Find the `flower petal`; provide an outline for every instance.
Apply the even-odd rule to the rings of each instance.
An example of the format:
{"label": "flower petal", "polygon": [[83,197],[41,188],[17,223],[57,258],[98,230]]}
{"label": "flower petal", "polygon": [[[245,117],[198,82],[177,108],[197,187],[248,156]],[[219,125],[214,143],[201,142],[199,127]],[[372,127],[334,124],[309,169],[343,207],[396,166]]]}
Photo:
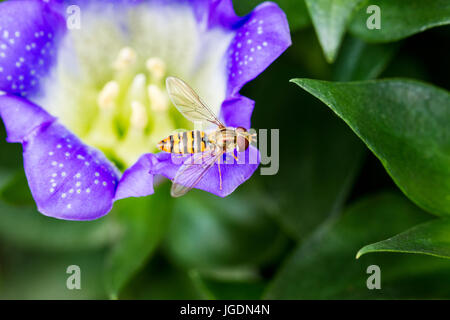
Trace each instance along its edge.
{"label": "flower petal", "polygon": [[65,20],[61,15],[50,9],[48,5],[42,2],[28,0],[30,1],[9,1],[0,3],[0,90],[13,94],[28,95],[34,93],[38,90],[40,79],[47,74],[55,59],[55,49],[62,33],[65,29]]}
{"label": "flower petal", "polygon": [[242,127],[250,130],[251,124],[251,118],[255,103],[254,101],[246,97],[240,95],[237,97],[228,99],[223,102],[221,110],[224,121],[227,126],[236,127]]}
{"label": "flower petal", "polygon": [[12,143],[15,142],[23,142],[24,138],[39,126],[53,122],[56,119],[38,106],[24,100],[18,97],[10,95],[0,95],[0,116],[4,123],[7,133],[7,141]]}
{"label": "flower petal", "polygon": [[[220,184],[219,173],[217,164],[210,168],[209,170],[195,187],[196,189],[200,189],[214,194],[221,197],[225,197],[230,194],[240,185],[250,178],[258,167],[260,162],[260,155],[258,150],[252,146],[244,152],[237,154],[238,164],[230,153],[224,156],[225,163],[221,162],[220,166],[222,178],[222,189],[220,189]],[[182,159],[189,160],[186,156],[181,158],[176,155],[172,155],[168,153],[162,152],[155,155],[150,154],[152,167],[149,172],[154,175],[160,174],[171,180],[175,177],[176,173],[181,165]]]}
{"label": "flower petal", "polygon": [[[219,26],[228,29],[232,28],[234,24],[238,22],[240,19],[235,13],[233,7],[232,0],[195,0],[190,2],[193,7],[194,12],[200,24],[210,29]],[[187,1],[177,0],[180,2],[185,2]]]}
{"label": "flower petal", "polygon": [[85,145],[74,135],[38,106],[17,96],[3,95],[0,99],[0,114],[5,124],[9,142],[21,142],[23,146],[24,166],[31,192],[40,212],[51,217],[70,220],[90,220],[98,218],[107,213],[111,209],[119,174],[117,170],[100,152]]}
{"label": "flower petal", "polygon": [[228,94],[232,96],[236,95],[240,90],[244,84],[258,76],[264,70],[291,45],[291,40],[289,28],[285,13],[274,3],[265,2],[257,7],[250,14],[243,18],[244,23],[238,30],[229,50],[228,66],[229,68],[229,81]]}
{"label": "flower petal", "polygon": [[25,171],[31,191],[40,212],[48,216],[69,220],[90,220],[99,218],[111,210],[119,174],[114,166],[98,151],[85,145],[74,135],[61,125],[55,122],[49,125],[40,127],[24,140],[24,163]]}
{"label": "flower petal", "polygon": [[124,172],[117,188],[116,193],[115,200],[118,200],[130,197],[139,197],[146,196],[150,195],[154,193],[153,182],[153,176],[149,172],[151,168],[152,164],[151,165],[152,158],[148,155],[143,155],[135,164]]}

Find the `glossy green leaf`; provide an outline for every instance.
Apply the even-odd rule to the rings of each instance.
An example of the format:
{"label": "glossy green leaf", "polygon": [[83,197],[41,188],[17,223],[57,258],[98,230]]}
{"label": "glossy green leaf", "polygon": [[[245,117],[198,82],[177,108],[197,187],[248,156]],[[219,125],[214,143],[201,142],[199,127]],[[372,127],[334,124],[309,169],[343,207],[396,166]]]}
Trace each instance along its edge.
{"label": "glossy green leaf", "polygon": [[120,291],[124,286],[140,268],[142,268],[157,247],[166,230],[166,227],[170,217],[170,209],[172,204],[166,182],[166,184],[158,188],[157,193],[149,197],[124,199],[116,203],[113,212],[109,213],[117,219],[123,230],[123,232],[117,243],[112,249],[106,263],[105,276],[107,292],[111,298],[117,298]]}
{"label": "glossy green leaf", "polygon": [[165,247],[171,259],[184,268],[203,270],[234,268],[244,266],[254,266],[262,264],[271,259],[285,246],[285,238],[276,224],[268,214],[268,210],[264,206],[264,202],[253,197],[250,192],[243,192],[243,185],[240,190],[224,199],[199,191],[194,190],[184,197],[177,199],[174,208],[173,215],[165,241]]}
{"label": "glossy green leaf", "polygon": [[363,247],[357,254],[357,258],[358,258],[367,253],[378,252],[392,252],[417,253],[435,256],[439,257],[450,258],[450,219],[437,219],[426,223],[419,225],[386,240],[374,243]]}
{"label": "glossy green leaf", "polygon": [[377,78],[386,67],[393,57],[398,48],[398,44],[369,44],[356,38],[348,37],[344,41],[338,57],[335,64],[334,71],[334,80],[341,81],[345,81],[368,80]]}
{"label": "glossy green leaf", "polygon": [[418,205],[432,213],[445,216],[450,214],[450,145],[450,132],[448,124],[450,117],[450,94],[445,90],[423,83],[404,79],[369,81],[365,82],[335,83],[323,81],[304,79],[297,79],[292,81],[324,102],[351,127],[354,132],[359,136],[381,161],[388,172],[403,192]]}
{"label": "glossy green leaf", "polygon": [[[433,27],[450,24],[450,2],[447,0],[408,0],[407,4],[402,1],[382,0],[370,0],[365,3],[357,13],[355,13],[355,17],[350,26],[350,31],[355,35],[367,41],[376,42],[387,42],[396,41],[409,36]],[[366,23],[371,14],[366,13],[368,5],[376,5],[380,8],[381,18],[381,22],[380,29],[369,29]]]}
{"label": "glossy green leaf", "polygon": [[[450,295],[450,261],[418,255],[404,255],[382,254],[364,256],[356,261],[355,254],[361,246],[396,234],[427,220],[429,216],[401,195],[392,193],[382,193],[361,200],[349,207],[335,223],[319,230],[310,238],[297,247],[278,272],[265,294],[265,298],[272,299],[392,299],[436,298],[448,299]],[[368,275],[367,268],[372,265],[379,266],[381,273],[381,290],[368,290],[367,285]]]}
{"label": "glossy green leaf", "polygon": [[317,34],[326,58],[329,63],[333,62],[336,57],[348,24],[356,7],[362,0],[305,0],[308,9],[315,29]]}
{"label": "glossy green leaf", "polygon": [[[295,31],[304,27],[308,26],[311,22],[304,0],[274,0],[286,14],[288,19],[289,25],[291,31]],[[239,0],[237,1],[233,1],[234,6],[237,13],[242,16],[250,12],[259,4],[264,2],[264,0]]]}

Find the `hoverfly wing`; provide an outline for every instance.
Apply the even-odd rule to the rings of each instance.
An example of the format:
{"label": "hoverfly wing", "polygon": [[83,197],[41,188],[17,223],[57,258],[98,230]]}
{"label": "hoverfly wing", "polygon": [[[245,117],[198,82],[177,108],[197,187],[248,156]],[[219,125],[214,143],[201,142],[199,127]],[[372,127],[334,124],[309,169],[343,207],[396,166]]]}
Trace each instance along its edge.
{"label": "hoverfly wing", "polygon": [[223,155],[223,151],[210,150],[203,153],[198,153],[193,155],[187,159],[179,169],[174,177],[173,182],[171,189],[171,195],[174,197],[179,197],[185,194],[197,185],[198,183],[208,171],[216,162],[219,157]]}
{"label": "hoverfly wing", "polygon": [[225,127],[223,124],[207,106],[198,95],[187,83],[180,79],[175,77],[168,77],[166,80],[166,86],[170,99],[182,115],[192,122],[210,122],[222,128]]}

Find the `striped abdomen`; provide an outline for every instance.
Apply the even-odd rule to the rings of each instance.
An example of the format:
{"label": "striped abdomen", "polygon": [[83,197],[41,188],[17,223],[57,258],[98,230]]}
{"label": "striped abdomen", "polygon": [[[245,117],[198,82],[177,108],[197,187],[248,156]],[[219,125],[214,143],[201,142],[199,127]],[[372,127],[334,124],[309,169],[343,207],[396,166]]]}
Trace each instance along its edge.
{"label": "striped abdomen", "polygon": [[180,132],[176,134],[170,136],[158,143],[158,148],[163,151],[171,153],[184,154],[190,154],[202,152],[206,151],[207,143],[207,137],[204,132],[196,130],[194,131],[190,131]]}

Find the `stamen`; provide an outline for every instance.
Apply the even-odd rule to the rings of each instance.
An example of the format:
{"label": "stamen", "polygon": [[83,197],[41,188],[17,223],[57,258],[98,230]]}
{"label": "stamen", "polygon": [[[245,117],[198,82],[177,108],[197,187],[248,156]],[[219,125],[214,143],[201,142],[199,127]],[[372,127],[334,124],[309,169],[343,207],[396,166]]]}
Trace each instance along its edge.
{"label": "stamen", "polygon": [[143,102],[147,100],[146,93],[146,86],[147,80],[145,75],[141,73],[142,74],[137,74],[134,78],[129,88],[127,98],[131,100],[131,101],[135,101],[135,100]]}
{"label": "stamen", "polygon": [[120,88],[118,83],[115,81],[109,81],[100,92],[97,99],[97,102],[100,108],[105,110],[114,108],[115,106],[115,101],[119,93]]}
{"label": "stamen", "polygon": [[141,129],[145,129],[148,123],[148,117],[147,113],[146,108],[143,104],[138,101],[133,101],[131,104],[132,111],[131,120],[131,124],[134,128]]}
{"label": "stamen", "polygon": [[125,47],[120,50],[118,55],[113,65],[114,69],[119,70],[117,71],[122,71],[129,68],[131,66],[136,62],[137,55],[134,49],[133,49],[129,47]]}
{"label": "stamen", "polygon": [[164,111],[168,109],[169,105],[169,101],[167,96],[166,93],[161,90],[158,86],[152,84],[148,86],[148,95],[150,100],[151,108],[154,111]]}
{"label": "stamen", "polygon": [[161,80],[164,76],[166,72],[166,65],[162,59],[155,57],[151,58],[149,58],[146,62],[146,67],[150,73],[155,79],[156,80]]}

